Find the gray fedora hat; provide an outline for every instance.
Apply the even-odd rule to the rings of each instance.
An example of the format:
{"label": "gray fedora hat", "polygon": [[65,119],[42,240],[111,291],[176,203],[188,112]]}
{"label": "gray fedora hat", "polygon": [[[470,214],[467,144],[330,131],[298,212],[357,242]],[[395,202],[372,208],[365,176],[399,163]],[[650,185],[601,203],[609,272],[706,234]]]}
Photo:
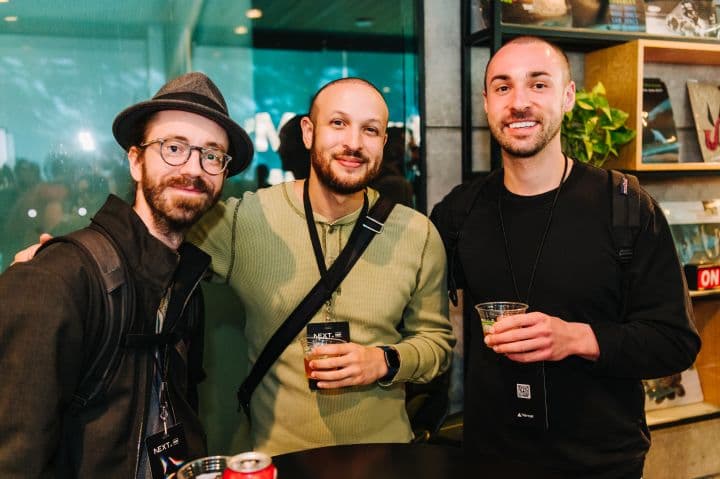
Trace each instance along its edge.
{"label": "gray fedora hat", "polygon": [[138,103],[127,108],[118,114],[113,123],[112,130],[117,141],[126,151],[138,141],[137,134],[137,125],[145,116],[163,110],[179,110],[199,114],[217,123],[225,129],[228,135],[230,143],[228,153],[233,159],[228,166],[228,176],[232,176],[244,170],[251,162],[254,150],[251,140],[245,130],[229,117],[226,103],[221,93],[215,84],[205,74],[198,72],[191,72],[171,80],[162,87],[150,100]]}

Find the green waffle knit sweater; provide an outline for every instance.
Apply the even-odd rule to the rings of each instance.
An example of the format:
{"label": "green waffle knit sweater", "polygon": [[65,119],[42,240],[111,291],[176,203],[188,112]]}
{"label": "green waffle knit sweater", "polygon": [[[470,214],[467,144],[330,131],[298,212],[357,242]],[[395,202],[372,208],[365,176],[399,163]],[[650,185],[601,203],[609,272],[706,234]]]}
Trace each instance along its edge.
{"label": "green waffle knit sweater", "polygon": [[[350,321],[350,341],[363,345],[395,345],[401,357],[401,367],[391,386],[385,387],[376,384],[328,391],[310,391],[304,373],[301,347],[298,341],[292,343],[275,363],[253,395],[251,404],[253,445],[256,449],[272,455],[337,444],[411,441],[412,433],[404,405],[404,381],[426,382],[449,367],[454,339],[447,316],[447,293],[445,285],[445,253],[438,233],[426,217],[406,207],[397,205],[386,222],[384,231],[375,238],[334,295],[333,314],[335,320]],[[245,306],[249,361],[253,363],[270,337],[320,278],[308,233],[302,203],[293,190],[293,183],[285,183],[218,204],[192,231],[189,239],[212,256],[212,268],[218,278],[230,284]],[[315,221],[327,265],[331,264],[345,245],[360,210],[330,223],[315,213]],[[325,309],[320,309],[311,322],[325,321]],[[378,199],[377,191],[368,190],[371,206]]]}

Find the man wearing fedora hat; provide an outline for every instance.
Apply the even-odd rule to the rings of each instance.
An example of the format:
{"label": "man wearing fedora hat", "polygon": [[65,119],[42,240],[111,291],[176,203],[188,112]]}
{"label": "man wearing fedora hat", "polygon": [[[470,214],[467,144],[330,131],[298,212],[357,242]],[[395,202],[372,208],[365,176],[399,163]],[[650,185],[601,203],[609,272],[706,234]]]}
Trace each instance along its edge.
{"label": "man wearing fedora hat", "polygon": [[163,477],[184,460],[205,454],[205,436],[197,415],[196,385],[202,378],[203,318],[201,292],[197,286],[209,264],[209,256],[183,240],[186,232],[218,199],[225,179],[243,170],[250,163],[254,149],[245,131],[229,117],[223,96],[207,75],[191,72],[166,83],[152,99],[134,105],[119,113],[112,126],[115,139],[126,150],[136,188],[133,206],[111,195],[92,220],[91,229],[105,233],[121,256],[134,291],[134,313],[119,353],[118,365],[104,395],[79,408],[73,397],[87,367],[93,340],[89,333],[104,312],[104,291],[100,289],[87,258],[74,243],[58,242],[47,245],[29,262],[13,265],[0,278],[0,370],[4,371],[0,399],[0,477],[101,477],[106,478]]}

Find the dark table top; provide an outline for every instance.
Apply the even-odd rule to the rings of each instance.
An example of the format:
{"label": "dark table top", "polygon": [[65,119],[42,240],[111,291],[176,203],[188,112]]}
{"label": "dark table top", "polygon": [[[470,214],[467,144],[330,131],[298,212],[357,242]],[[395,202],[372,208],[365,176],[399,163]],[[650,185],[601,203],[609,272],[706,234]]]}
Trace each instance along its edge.
{"label": "dark table top", "polygon": [[545,479],[556,479],[560,476],[550,475],[532,467],[497,458],[473,457],[465,457],[460,447],[422,444],[360,444],[327,447],[280,455],[273,458],[273,463],[278,468],[278,479],[451,479],[469,477],[484,479],[518,479],[522,478]]}

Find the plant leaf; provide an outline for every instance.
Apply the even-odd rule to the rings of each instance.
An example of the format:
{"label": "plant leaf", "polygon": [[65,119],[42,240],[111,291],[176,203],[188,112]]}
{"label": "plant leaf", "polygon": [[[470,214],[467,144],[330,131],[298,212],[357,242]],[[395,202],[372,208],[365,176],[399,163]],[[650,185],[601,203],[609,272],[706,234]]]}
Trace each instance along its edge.
{"label": "plant leaf", "polygon": [[611,107],[606,97],[606,91],[603,83],[599,82],[590,91],[582,90],[576,91],[576,101],[572,110],[564,115],[561,127],[561,144],[564,152],[576,160],[599,166],[611,155],[617,156],[617,147],[624,145],[636,136],[636,132],[625,125],[629,116],[627,112]]}
{"label": "plant leaf", "polygon": [[585,152],[584,150],[585,160],[586,162],[591,161],[591,159],[593,155],[593,147],[592,142],[586,139],[585,141],[584,139]]}
{"label": "plant leaf", "polygon": [[585,100],[580,100],[576,99],[576,105],[585,110],[594,110],[594,109],[593,105],[589,102]]}
{"label": "plant leaf", "polygon": [[612,139],[611,144],[616,144],[620,146],[625,144],[631,141],[636,136],[636,132],[634,130],[624,129],[620,129],[611,132]]}

